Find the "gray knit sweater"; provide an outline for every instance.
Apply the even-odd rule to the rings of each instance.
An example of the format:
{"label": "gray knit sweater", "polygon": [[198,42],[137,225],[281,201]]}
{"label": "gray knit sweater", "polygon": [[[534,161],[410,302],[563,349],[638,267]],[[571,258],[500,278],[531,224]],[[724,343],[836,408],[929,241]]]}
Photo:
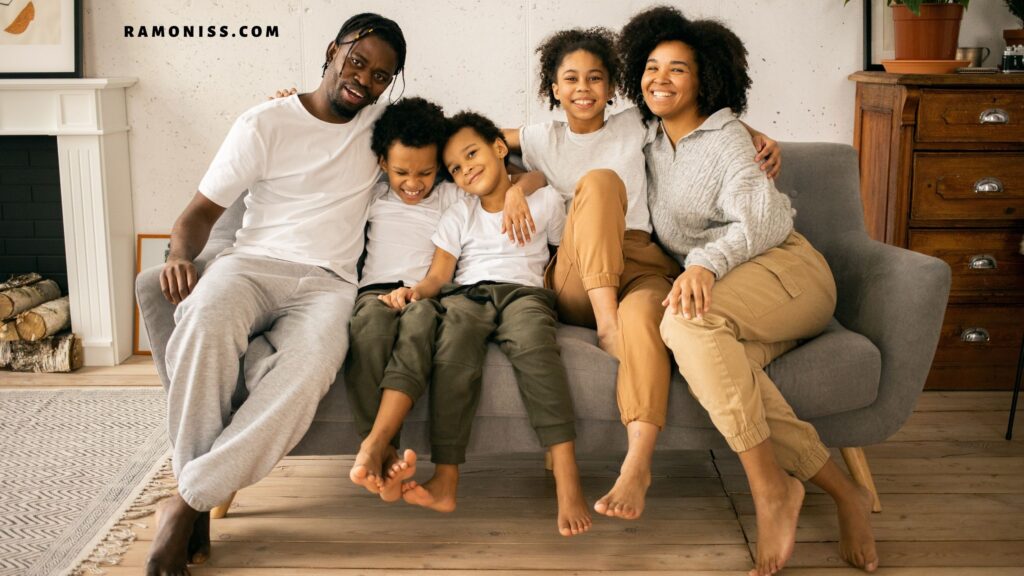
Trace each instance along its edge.
{"label": "gray knit sweater", "polygon": [[674,150],[663,129],[645,148],[649,204],[653,227],[663,247],[684,266],[699,265],[711,270],[719,279],[737,266],[784,242],[793,228],[793,211],[788,197],[778,191],[754,161],[755,152],[750,135],[729,108],[724,108],[709,116],[701,126],[678,141]]}

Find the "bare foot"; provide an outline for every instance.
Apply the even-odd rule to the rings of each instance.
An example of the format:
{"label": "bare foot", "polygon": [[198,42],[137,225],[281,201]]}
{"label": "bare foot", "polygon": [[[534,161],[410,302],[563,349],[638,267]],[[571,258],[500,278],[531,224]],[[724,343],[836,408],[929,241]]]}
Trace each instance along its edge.
{"label": "bare foot", "polygon": [[798,520],[804,497],[805,491],[803,484],[795,478],[786,476],[785,483],[785,493],[754,495],[758,534],[756,567],[749,572],[749,576],[767,576],[775,574],[782,569],[794,551]]}
{"label": "bare foot", "polygon": [[592,524],[589,508],[583,494],[577,465],[574,459],[568,459],[564,462],[556,459],[553,466],[553,473],[555,477],[558,506],[557,528],[560,534],[567,537],[583,534],[588,531]]}
{"label": "bare foot", "polygon": [[161,506],[158,516],[158,525],[146,564],[146,576],[181,576],[190,574],[187,565],[187,555],[189,540],[199,513],[188,505],[179,494],[176,493]]}
{"label": "bare foot", "polygon": [[349,475],[352,482],[365,488],[373,494],[380,494],[384,481],[383,471],[384,467],[384,462],[388,460],[390,455],[394,458],[395,448],[388,442],[379,442],[368,438],[360,444],[360,449]]}
{"label": "bare foot", "polygon": [[840,549],[841,555],[845,561],[855,567],[871,572],[877,570],[879,564],[875,541],[870,523],[873,496],[867,489],[861,486],[857,486],[857,492],[850,497],[837,502],[840,533]]}
{"label": "bare foot", "polygon": [[200,512],[193,525],[193,529],[188,542],[187,551],[187,556],[189,564],[204,564],[209,558],[211,554],[210,523],[210,512]]}
{"label": "bare foot", "polygon": [[599,513],[611,517],[633,520],[639,518],[644,510],[646,493],[651,483],[651,474],[648,467],[640,470],[635,467],[628,467],[624,464],[620,470],[620,474],[611,490],[594,504],[594,509]]}
{"label": "bare foot", "polygon": [[380,492],[380,498],[386,502],[394,502],[402,498],[402,483],[413,477],[416,471],[417,454],[412,450],[407,448],[400,459],[396,452],[385,464],[385,476]]}
{"label": "bare foot", "polygon": [[414,481],[409,481],[402,484],[402,497],[405,502],[443,513],[449,513],[455,510],[457,497],[458,473],[456,466],[449,466],[455,470],[448,470],[449,465],[438,465],[432,478],[422,485]]}

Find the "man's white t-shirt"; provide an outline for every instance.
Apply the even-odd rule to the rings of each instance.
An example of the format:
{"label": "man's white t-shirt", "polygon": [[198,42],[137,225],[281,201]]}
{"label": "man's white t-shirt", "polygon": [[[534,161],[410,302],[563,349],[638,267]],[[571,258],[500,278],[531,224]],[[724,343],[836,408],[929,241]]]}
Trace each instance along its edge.
{"label": "man's white t-shirt", "polygon": [[545,186],[526,198],[536,226],[536,232],[525,246],[520,247],[501,234],[502,212],[491,213],[484,210],[478,197],[473,196],[457,202],[444,213],[432,241],[435,245],[458,259],[454,283],[468,285],[484,281],[518,284],[542,288],[544,271],[550,257],[547,245],[559,245],[563,231],[566,217],[563,201],[558,192],[550,186]]}
{"label": "man's white t-shirt", "polygon": [[430,195],[414,205],[407,204],[392,190],[386,181],[375,186],[369,211],[367,235],[366,256],[359,286],[363,287],[375,284],[403,282],[405,286],[413,286],[425,277],[432,261],[435,247],[431,239],[444,212],[460,199],[465,199],[469,196],[453,183],[445,181],[435,185]]}
{"label": "man's white t-shirt", "polygon": [[287,98],[272,100],[249,109],[236,120],[199,186],[199,192],[220,206],[227,208],[246,190],[246,210],[233,247],[225,251],[263,256],[326,268],[352,284],[358,282],[356,266],[363,249],[364,229],[373,186],[381,173],[370,145],[372,126],[385,108],[384,104],[367,106],[346,124],[332,124],[317,119],[304,108],[296,94]]}
{"label": "man's white t-shirt", "polygon": [[643,149],[653,130],[643,125],[641,113],[634,106],[607,118],[603,127],[595,132],[584,134],[573,133],[565,121],[554,121],[524,126],[520,132],[520,145],[526,169],[541,171],[550,184],[563,196],[566,211],[571,203],[577,183],[587,172],[597,169],[610,169],[616,172],[625,184],[627,195],[626,229],[652,232],[647,200],[646,173]]}

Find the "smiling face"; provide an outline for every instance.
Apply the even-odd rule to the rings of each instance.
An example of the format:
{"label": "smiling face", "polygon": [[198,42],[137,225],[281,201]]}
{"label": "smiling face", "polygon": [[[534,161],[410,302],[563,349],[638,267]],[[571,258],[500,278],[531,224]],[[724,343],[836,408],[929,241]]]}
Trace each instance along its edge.
{"label": "smiling face", "polygon": [[667,41],[658,44],[648,57],[645,70],[641,80],[641,84],[644,100],[650,110],[664,121],[698,110],[697,98],[699,90],[698,71],[695,55],[691,47],[680,41]]}
{"label": "smiling face", "polygon": [[432,192],[438,169],[437,158],[437,148],[434,144],[422,147],[409,147],[396,140],[388,149],[387,158],[380,160],[380,165],[387,175],[391,188],[405,204],[416,205],[429,196]]}
{"label": "smiling face", "polygon": [[504,158],[509,151],[501,139],[489,143],[472,128],[464,127],[450,137],[444,148],[444,162],[455,183],[466,192],[478,196],[486,196],[497,190],[503,178],[507,181],[507,173],[504,163]]}
{"label": "smiling face", "polygon": [[348,44],[357,34],[353,34],[345,37],[341,45],[331,44],[327,52],[331,63],[327,70],[324,79],[332,112],[342,118],[352,118],[363,108],[376,100],[392,82],[397,65],[397,54],[392,46],[374,34],[363,37],[353,44]]}
{"label": "smiling face", "polygon": [[591,52],[580,49],[565,55],[558,67],[556,74],[556,81],[551,87],[554,96],[564,110],[569,120],[584,123],[600,122],[599,127],[603,123],[605,106],[615,91],[608,81],[608,71],[599,57]]}

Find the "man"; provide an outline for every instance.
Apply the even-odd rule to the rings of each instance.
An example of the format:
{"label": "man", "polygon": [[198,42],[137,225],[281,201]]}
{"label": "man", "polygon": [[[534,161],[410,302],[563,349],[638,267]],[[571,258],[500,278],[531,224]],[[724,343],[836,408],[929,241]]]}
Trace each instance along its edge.
{"label": "man", "polygon": [[[348,325],[357,289],[356,263],[363,249],[363,233],[371,189],[380,172],[370,147],[371,127],[385,106],[374,104],[404,67],[406,47],[402,31],[395,22],[372,13],[350,17],[327,48],[322,82],[316,91],[267,102],[248,110],[234,124],[190,203],[174,225],[169,256],[160,279],[166,299],[177,305],[176,326],[167,346],[169,435],[174,445],[173,465],[179,492],[165,504],[147,563],[147,576],[187,575],[187,562],[209,554],[209,511],[238,490],[261,479],[304,436],[319,403],[341,366],[348,347]],[[212,262],[199,282],[192,260],[201,252],[218,217],[247,189],[246,212],[234,245]],[[237,382],[239,362],[252,336],[261,332],[275,352],[246,369],[249,397],[232,417],[231,396]]]}

